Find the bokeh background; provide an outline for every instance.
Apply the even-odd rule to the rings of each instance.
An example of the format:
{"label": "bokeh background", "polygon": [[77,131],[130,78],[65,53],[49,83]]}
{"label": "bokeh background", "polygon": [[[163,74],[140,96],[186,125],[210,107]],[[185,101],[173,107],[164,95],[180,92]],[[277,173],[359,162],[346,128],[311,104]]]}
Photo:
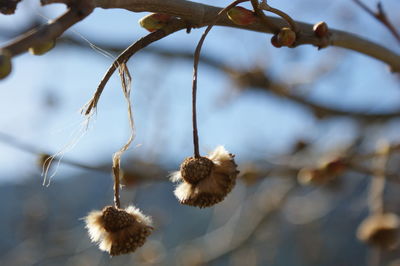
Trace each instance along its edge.
{"label": "bokeh background", "polygon": [[[333,47],[320,50],[310,46],[276,49],[270,43],[270,35],[216,26],[205,41],[199,73],[198,108],[200,147],[203,155],[219,145],[223,145],[235,155],[241,171],[236,187],[224,201],[213,208],[199,209],[179,205],[173,194],[174,185],[169,182],[168,174],[178,168],[181,161],[192,154],[191,104],[192,55],[203,29],[195,29],[189,34],[182,31],[163,39],[137,54],[127,63],[133,77],[132,96],[136,133],[134,144],[123,157],[123,167],[127,174],[122,194],[122,205],[134,204],[154,219],[156,229],[144,246],[133,254],[112,258],[98,250],[88,239],[82,218],[90,211],[112,203],[112,180],[110,172],[112,154],[126,142],[130,133],[125,102],[117,74],[110,80],[100,100],[97,111],[87,129],[79,110],[91,97],[98,83],[118,52],[148,33],[136,23],[145,13],[136,14],[122,10],[98,10],[66,32],[53,50],[42,56],[26,54],[14,58],[12,74],[0,86],[0,265],[298,265],[400,265],[399,248],[391,251],[377,250],[356,239],[356,229],[368,213],[368,188],[371,178],[370,172],[347,169],[332,182],[321,186],[302,186],[297,181],[297,171],[303,167],[318,165],[322,158],[338,155],[366,156],[362,163],[367,169],[374,160],[366,155],[373,153],[379,141],[384,140],[392,146],[399,142],[399,121],[396,115],[383,119],[372,119],[368,114],[396,113],[400,108],[400,81],[383,63],[360,54]],[[352,1],[306,1],[270,0],[269,4],[283,10],[297,20],[312,23],[324,20],[330,27],[355,33],[400,53],[400,45],[382,25]],[[37,0],[25,0],[19,6],[15,15],[10,16],[0,15],[0,44],[4,45],[20,34],[61,14],[66,7],[56,4],[41,8]],[[399,211],[398,155],[395,150],[390,157],[389,166],[393,176],[387,181],[384,199],[386,209],[395,213]],[[51,181],[43,185],[42,170],[38,162],[43,154],[55,154],[62,151],[62,163],[51,166]],[[400,27],[400,1],[384,0],[383,6],[394,25]],[[228,5],[227,0],[197,2],[221,6]],[[364,0],[374,10],[377,2]],[[327,107],[328,111],[315,108],[314,104]],[[367,115],[354,116],[354,112]]]}

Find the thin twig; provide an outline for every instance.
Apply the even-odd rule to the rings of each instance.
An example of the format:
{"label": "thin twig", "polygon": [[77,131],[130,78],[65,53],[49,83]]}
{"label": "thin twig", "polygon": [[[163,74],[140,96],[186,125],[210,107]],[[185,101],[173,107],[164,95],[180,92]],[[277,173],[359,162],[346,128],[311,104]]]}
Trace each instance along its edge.
{"label": "thin twig", "polygon": [[167,36],[175,32],[187,27],[187,25],[184,21],[176,19],[171,21],[165,28],[156,31],[140,39],[134,43],[121,53],[118,57],[109,68],[103,77],[100,83],[97,88],[95,93],[91,100],[83,107],[82,111],[85,115],[89,115],[97,106],[100,97],[104,89],[110,78],[115,71],[118,67],[120,65],[127,62],[134,54],[150,44]]}
{"label": "thin twig", "polygon": [[119,195],[120,183],[120,162],[122,154],[129,148],[131,144],[135,137],[135,130],[133,118],[130,98],[131,86],[131,76],[125,62],[119,66],[119,73],[121,80],[124,97],[127,103],[129,124],[130,126],[131,132],[130,136],[128,140],[120,150],[114,153],[113,158],[113,166],[114,188],[114,200],[116,208],[120,208],[120,199]]}
{"label": "thin twig", "polygon": [[[0,142],[4,143],[20,150],[30,153],[39,157],[39,156],[46,157],[50,157],[49,153],[45,152],[34,146],[27,143],[25,143],[19,140],[12,136],[2,132],[0,132]],[[96,171],[101,172],[109,172],[111,168],[112,167],[99,167],[87,165],[70,159],[65,159],[64,157],[61,161],[61,158],[57,156],[52,159],[53,161],[57,162],[61,162],[68,165],[88,170]]]}
{"label": "thin twig", "polygon": [[362,2],[359,0],[353,0],[357,5],[373,17],[380,22],[389,30],[396,40],[400,43],[400,34],[393,25],[388,18],[385,11],[384,12],[383,6],[381,2],[378,2],[377,7],[377,12],[375,12]]}
{"label": "thin twig", "polygon": [[386,173],[386,165],[388,160],[389,150],[389,144],[385,142],[383,143],[378,143],[378,147],[377,149],[378,155],[373,161],[375,169],[374,171],[374,175],[371,180],[368,204],[371,214],[383,214],[384,210],[383,196],[386,180],[385,181]]}
{"label": "thin twig", "polygon": [[253,7],[255,13],[264,25],[272,31],[270,32],[276,33],[279,31],[280,27],[275,24],[270,18],[265,15],[261,9],[260,9],[258,0],[251,0],[251,3]]}
{"label": "thin twig", "polygon": [[226,12],[240,3],[250,1],[248,0],[238,0],[233,2],[229,5],[220,11],[212,22],[206,29],[202,35],[195,50],[194,57],[193,71],[192,94],[192,112],[193,132],[194,154],[195,159],[200,157],[199,147],[198,132],[197,125],[196,102],[197,87],[198,67],[200,56],[201,49],[205,39],[211,29]]}
{"label": "thin twig", "polygon": [[259,4],[259,8],[270,12],[275,14],[283,18],[288,24],[293,31],[297,33],[298,31],[298,27],[296,23],[289,15],[282,11],[278,9],[272,7],[267,4],[266,0],[264,0]]}

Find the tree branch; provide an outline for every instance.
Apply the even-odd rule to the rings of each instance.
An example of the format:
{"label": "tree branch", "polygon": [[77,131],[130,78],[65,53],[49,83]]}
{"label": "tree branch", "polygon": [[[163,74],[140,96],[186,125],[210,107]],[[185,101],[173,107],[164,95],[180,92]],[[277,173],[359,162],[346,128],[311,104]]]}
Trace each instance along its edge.
{"label": "tree branch", "polygon": [[86,17],[93,11],[94,7],[91,0],[84,0],[82,1],[76,1],[76,3],[70,6],[66,12],[58,18],[36,29],[30,31],[21,36],[9,44],[2,48],[6,50],[13,56],[20,54],[26,51],[31,47],[33,47],[47,41],[54,40],[59,37],[62,33],[76,23],[82,20]]}
{"label": "tree branch", "polygon": [[[199,27],[210,25],[221,9],[221,8],[183,0],[121,0],[117,1],[109,0],[95,0],[96,7],[108,9],[111,8],[119,8],[129,10],[135,12],[151,12],[166,13],[186,20],[193,25]],[[388,64],[393,72],[400,72],[400,55],[380,45],[367,40],[357,35],[338,30],[330,29],[329,45],[349,49],[369,56]],[[310,44],[319,47],[327,45],[324,40],[314,35],[312,24],[297,22],[299,32],[295,46],[306,44]],[[215,25],[226,26],[267,33],[273,33],[270,27],[267,27],[261,19],[251,25],[245,26],[236,25],[226,17],[222,17]],[[286,21],[280,18],[266,16],[272,24],[281,28],[287,25]]]}
{"label": "tree branch", "polygon": [[[83,1],[61,0],[51,0],[43,3],[50,3],[54,2],[65,3],[69,6],[69,10],[63,15],[54,21],[44,25],[37,29],[27,33],[2,48],[8,50],[13,57],[26,51],[30,48],[43,42],[54,40],[58,37],[67,29],[84,18],[92,12],[93,6],[106,9],[113,8],[117,8],[124,9],[135,12],[151,12],[166,13],[181,18],[186,21],[194,27],[202,27],[210,25],[221,9],[221,8],[183,0],[87,0]],[[338,30],[331,29],[329,37],[329,45],[343,48],[355,51],[369,56],[388,64],[392,72],[400,72],[400,55],[386,48],[379,44],[374,43],[354,34]],[[267,33],[273,33],[275,27],[271,27],[265,24],[266,18],[269,22],[269,25],[274,25],[279,28],[286,26],[286,21],[280,18],[265,16],[264,18],[260,18],[253,24],[245,26],[236,25],[226,17],[222,17],[216,25],[232,27],[249,30]],[[296,21],[299,31],[294,47],[299,45],[310,44],[319,47],[325,47],[327,44],[325,38],[318,38],[313,31],[313,25]]]}

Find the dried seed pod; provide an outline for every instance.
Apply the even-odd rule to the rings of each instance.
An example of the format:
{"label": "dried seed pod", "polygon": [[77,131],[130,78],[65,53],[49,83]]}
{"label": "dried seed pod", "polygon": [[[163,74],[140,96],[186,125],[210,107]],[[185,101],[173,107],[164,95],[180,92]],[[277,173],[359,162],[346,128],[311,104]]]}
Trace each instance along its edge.
{"label": "dried seed pod", "polygon": [[287,27],[283,27],[279,32],[277,36],[277,42],[282,46],[289,46],[293,45],[296,39],[296,33],[291,29]]}
{"label": "dried seed pod", "polygon": [[3,79],[8,76],[11,72],[12,68],[11,57],[10,53],[6,50],[2,49],[4,50],[0,50],[0,79]]}
{"label": "dried seed pod", "polygon": [[397,215],[393,213],[387,213],[383,214],[374,214],[368,217],[362,222],[358,228],[357,233],[358,239],[364,242],[379,246],[383,248],[390,249],[394,248],[398,243],[399,230],[400,224],[399,219]]}
{"label": "dried seed pod", "polygon": [[314,32],[317,37],[322,38],[327,36],[329,31],[327,24],[324,22],[322,21],[315,24],[314,23],[313,30]]}
{"label": "dried seed pod", "polygon": [[[180,182],[174,192],[180,203],[188,205],[195,206],[202,208],[211,206],[223,200],[226,196],[234,187],[238,173],[237,166],[234,161],[234,155],[230,154],[221,146],[219,146],[210,154],[205,159],[201,159],[201,165],[199,162],[189,158],[183,163],[184,167],[181,166],[181,170],[176,172],[171,175],[171,180],[175,182]],[[195,165],[193,166],[187,167],[190,165]]]}
{"label": "dried seed pod", "polygon": [[43,42],[39,44],[29,48],[29,52],[34,55],[42,55],[46,53],[51,50],[55,46],[56,42],[54,40],[50,40],[52,41]]}
{"label": "dried seed pod", "polygon": [[92,242],[98,243],[101,250],[106,251],[113,256],[134,252],[137,248],[143,245],[153,229],[151,226],[151,219],[140,212],[140,210],[132,206],[125,209],[118,209],[112,206],[107,206],[101,211],[92,211],[85,219],[87,229]]}
{"label": "dried seed pod", "polygon": [[173,17],[170,15],[162,13],[154,13],[149,15],[148,15],[139,20],[139,24],[144,28],[150,32],[153,32],[164,27],[165,26],[170,22]]}
{"label": "dried seed pod", "polygon": [[180,167],[180,171],[183,179],[187,182],[191,184],[196,184],[200,181],[210,176],[211,172],[213,168],[214,164],[211,160],[205,157],[196,158],[192,157],[187,157],[181,165]]}
{"label": "dried seed pod", "polygon": [[256,19],[256,17],[252,11],[239,6],[238,6],[231,8],[227,13],[229,19],[236,24],[244,26],[249,25],[254,23]]}

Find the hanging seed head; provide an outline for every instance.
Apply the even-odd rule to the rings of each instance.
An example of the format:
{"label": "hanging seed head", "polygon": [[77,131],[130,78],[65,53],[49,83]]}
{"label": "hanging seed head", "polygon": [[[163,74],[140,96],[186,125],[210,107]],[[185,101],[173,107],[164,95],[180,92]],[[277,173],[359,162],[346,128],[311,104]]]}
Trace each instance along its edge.
{"label": "hanging seed head", "polygon": [[160,13],[154,13],[149,15],[148,15],[139,20],[139,24],[144,28],[150,32],[153,32],[164,27],[165,26],[170,22],[173,17],[171,15]]}
{"label": "hanging seed head", "polygon": [[287,27],[283,27],[279,32],[277,36],[277,43],[283,46],[290,46],[295,43],[296,37],[296,33],[291,29]]}
{"label": "hanging seed head", "polygon": [[187,157],[181,165],[180,167],[180,171],[183,179],[187,182],[191,184],[195,184],[211,175],[211,173],[213,169],[214,163],[209,159],[205,157],[196,158],[192,157]]}
{"label": "hanging seed head", "polygon": [[313,30],[314,32],[317,37],[322,38],[327,36],[329,31],[328,27],[326,23],[322,21],[323,22],[319,22],[315,24],[314,23]]}
{"label": "hanging seed head", "polygon": [[400,225],[398,216],[393,213],[387,213],[385,214],[374,214],[366,218],[360,225],[357,231],[357,236],[361,241],[382,247],[388,249],[393,249],[398,243],[399,229]]}
{"label": "hanging seed head", "polygon": [[29,52],[34,55],[42,55],[46,53],[51,50],[55,46],[56,42],[53,40],[49,41],[43,42],[39,44],[29,48]]}
{"label": "hanging seed head", "polygon": [[101,211],[93,211],[85,219],[91,240],[98,243],[100,249],[106,251],[112,256],[134,252],[139,247],[143,245],[153,229],[151,226],[151,219],[145,216],[137,209],[131,206],[125,209],[118,209],[112,206],[107,206]]}
{"label": "hanging seed head", "polygon": [[229,153],[221,146],[219,146],[211,153],[206,158],[202,157],[197,159],[191,158],[187,158],[181,166],[181,170],[173,173],[171,176],[171,180],[179,183],[174,192],[180,203],[183,204],[202,208],[211,206],[222,201],[233,188],[236,182],[236,179],[239,172],[234,160],[234,155]]}
{"label": "hanging seed head", "polygon": [[2,51],[0,48],[0,80],[5,78],[6,77],[10,74],[12,69],[11,58],[11,54],[6,50],[2,49]]}
{"label": "hanging seed head", "polygon": [[238,6],[231,8],[227,13],[229,19],[236,24],[244,26],[249,25],[254,23],[256,19],[256,17],[252,11],[239,6]]}

